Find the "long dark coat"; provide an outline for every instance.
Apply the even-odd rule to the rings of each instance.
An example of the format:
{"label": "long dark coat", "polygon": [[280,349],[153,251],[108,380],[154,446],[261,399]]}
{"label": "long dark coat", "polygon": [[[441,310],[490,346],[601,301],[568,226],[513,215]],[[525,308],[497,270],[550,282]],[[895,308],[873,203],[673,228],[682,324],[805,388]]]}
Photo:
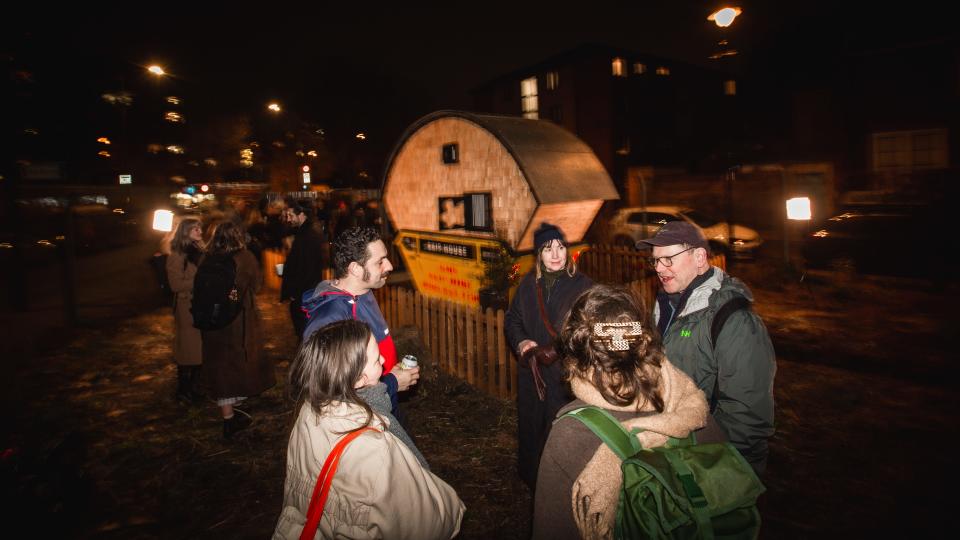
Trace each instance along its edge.
{"label": "long dark coat", "polygon": [[[518,372],[517,402],[518,412],[518,467],[521,478],[531,489],[535,487],[540,458],[554,419],[559,409],[574,398],[562,378],[561,362],[559,360],[548,366],[538,367],[546,388],[545,401],[539,401],[531,369],[521,363]],[[535,272],[531,271],[522,280],[505,318],[505,333],[509,346],[517,354],[519,342],[530,339],[542,346],[552,343],[552,339],[545,326],[540,313],[536,290],[543,282],[535,280]],[[544,292],[545,310],[555,331],[559,332],[561,326],[577,296],[593,284],[590,278],[579,272],[570,277],[564,271],[553,285],[552,290]]]}
{"label": "long dark coat", "polygon": [[193,319],[190,311],[192,296],[193,283],[197,270],[197,266],[188,260],[184,253],[174,250],[168,257],[166,263],[167,276],[171,289],[174,294],[174,315],[175,327],[174,350],[174,359],[177,364],[193,366],[200,365],[202,360],[202,346],[201,331],[193,327]]}
{"label": "long dark coat", "polygon": [[256,294],[262,284],[262,275],[256,258],[247,249],[233,254],[236,265],[236,285],[243,300],[243,310],[232,323],[222,329],[202,332],[204,372],[213,398],[223,398],[258,395],[275,384],[274,366],[267,356],[261,353],[260,318],[256,303]]}

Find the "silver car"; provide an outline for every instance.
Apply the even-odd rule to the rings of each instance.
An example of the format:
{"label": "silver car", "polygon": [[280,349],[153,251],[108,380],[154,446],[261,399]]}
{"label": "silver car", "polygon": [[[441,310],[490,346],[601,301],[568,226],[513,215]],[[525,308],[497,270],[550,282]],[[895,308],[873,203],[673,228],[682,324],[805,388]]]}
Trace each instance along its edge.
{"label": "silver car", "polygon": [[669,221],[686,221],[700,227],[714,251],[740,257],[752,256],[754,252],[763,242],[757,230],[735,223],[732,229],[733,242],[728,241],[728,228],[726,222],[713,219],[695,210],[682,206],[660,206],[630,207],[619,210],[609,223],[610,237],[612,242],[617,245],[635,246],[639,240],[651,237],[663,225]]}

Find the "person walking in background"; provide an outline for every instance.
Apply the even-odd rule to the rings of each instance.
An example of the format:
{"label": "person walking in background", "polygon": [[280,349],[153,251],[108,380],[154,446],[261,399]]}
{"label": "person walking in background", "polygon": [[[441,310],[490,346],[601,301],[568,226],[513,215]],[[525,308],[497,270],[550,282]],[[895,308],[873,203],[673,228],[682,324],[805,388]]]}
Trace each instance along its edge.
{"label": "person walking in background", "polygon": [[[687,375],[672,365],[664,354],[659,335],[651,323],[647,312],[625,288],[595,285],[576,299],[558,338],[564,353],[563,368],[576,399],[559,410],[559,415],[588,405],[607,411],[629,431],[636,427],[643,430],[636,435],[644,448],[663,446],[669,437],[683,438],[696,429],[699,443],[724,441],[723,432],[711,421],[704,395]],[[621,482],[621,460],[588,428],[575,418],[561,417],[552,428],[541,459],[535,501],[533,535],[534,539],[612,538]]]}
{"label": "person walking in background", "polygon": [[289,438],[282,510],[272,538],[277,539],[300,538],[307,520],[308,511],[322,465],[336,444],[345,436],[364,430],[343,450],[332,480],[316,533],[306,530],[307,537],[336,538],[379,538],[448,539],[458,535],[465,507],[453,488],[426,469],[410,445],[393,434],[392,421],[374,411],[358,394],[359,390],[379,383],[384,361],[375,338],[365,323],[349,319],[334,322],[318,329],[304,340],[290,368],[288,388],[298,413]]}
{"label": "person walking in background", "polygon": [[274,367],[266,355],[261,354],[260,321],[255,295],[262,283],[260,267],[253,255],[245,249],[243,228],[230,221],[219,223],[215,228],[207,252],[201,264],[233,263],[235,270],[235,280],[236,300],[240,301],[241,310],[236,318],[224,327],[216,330],[203,330],[202,343],[204,370],[209,387],[222,412],[224,437],[230,439],[237,432],[248,427],[253,419],[248,413],[235,407],[239,403],[272,387],[275,383]]}
{"label": "person walking in background", "polygon": [[201,331],[194,327],[190,310],[194,278],[204,250],[202,224],[199,219],[186,218],[181,220],[170,243],[170,252],[166,260],[166,274],[170,289],[174,296],[173,303],[175,329],[174,336],[174,357],[177,367],[177,383],[175,398],[183,404],[194,404],[203,397],[200,388],[201,381],[202,347]]}
{"label": "person walking in background", "polygon": [[391,400],[391,411],[402,423],[405,419],[400,415],[398,393],[417,383],[419,376],[419,368],[405,369],[397,363],[397,354],[390,332],[372,291],[384,286],[388,276],[393,267],[387,257],[387,248],[377,232],[370,228],[348,228],[340,233],[335,241],[333,257],[335,279],[331,281],[322,281],[312,290],[305,292],[303,296],[303,306],[308,315],[308,323],[304,333],[304,340],[321,327],[331,322],[346,319],[358,319],[368,324],[376,337],[384,362],[384,374],[382,378],[387,387]]}
{"label": "person walking in background", "polygon": [[289,310],[295,335],[299,340],[303,335],[307,320],[301,302],[304,292],[313,289],[322,279],[323,269],[329,264],[324,258],[324,239],[321,225],[316,221],[313,201],[309,199],[289,199],[286,211],[286,221],[293,231],[294,239],[283,266],[280,296],[281,302],[289,302]]}
{"label": "person walking in background", "polygon": [[[775,432],[773,387],[776,370],[775,352],[764,323],[750,307],[753,295],[744,283],[709,263],[709,245],[700,229],[683,220],[666,223],[652,238],[638,242],[637,248],[652,248],[652,256],[647,260],[662,283],[653,312],[668,358],[679,368],[689,375],[705,393],[713,414],[731,442],[759,474],[765,470],[768,452],[767,441]],[[715,319],[719,316],[722,323],[714,340]]]}
{"label": "person walking in background", "polygon": [[520,476],[531,490],[535,489],[540,456],[557,411],[572,398],[562,380],[560,365],[554,361],[558,358],[554,343],[556,332],[565,318],[574,299],[594,282],[579,271],[568,250],[562,231],[552,224],[542,223],[534,233],[536,265],[521,281],[505,318],[505,335],[510,346],[517,354],[520,364],[517,393],[518,421],[518,465]]}

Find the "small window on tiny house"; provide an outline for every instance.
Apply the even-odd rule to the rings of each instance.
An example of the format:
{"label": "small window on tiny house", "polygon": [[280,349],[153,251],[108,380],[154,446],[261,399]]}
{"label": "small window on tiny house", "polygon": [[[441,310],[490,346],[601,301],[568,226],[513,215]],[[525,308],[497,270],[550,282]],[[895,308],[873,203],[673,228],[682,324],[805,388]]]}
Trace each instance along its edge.
{"label": "small window on tiny house", "polygon": [[466,230],[481,231],[493,231],[492,206],[492,196],[488,191],[483,193],[464,193],[464,221]]}
{"label": "small window on tiny house", "polygon": [[459,162],[459,152],[458,143],[449,143],[442,146],[442,160],[444,164],[454,164]]}

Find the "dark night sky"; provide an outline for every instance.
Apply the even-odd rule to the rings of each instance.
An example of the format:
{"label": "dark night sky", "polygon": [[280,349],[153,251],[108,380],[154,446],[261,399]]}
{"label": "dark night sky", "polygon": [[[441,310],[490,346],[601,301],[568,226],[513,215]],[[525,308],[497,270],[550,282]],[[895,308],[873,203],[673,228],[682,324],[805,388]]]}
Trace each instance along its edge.
{"label": "dark night sky", "polygon": [[[204,112],[261,111],[267,99],[278,99],[293,113],[320,124],[339,123],[350,129],[373,129],[378,122],[396,126],[439,108],[472,108],[471,87],[586,42],[602,43],[704,65],[721,33],[705,16],[720,3],[702,0],[625,3],[594,1],[576,4],[521,2],[433,2],[423,5],[346,2],[303,5],[291,3],[144,3],[134,4],[87,3],[80,7],[19,13],[3,22],[6,38],[14,37],[12,49],[17,57],[29,58],[40,82],[71,92],[85,89],[94,96],[116,82],[118,66],[126,66],[126,86],[154,84],[140,67],[159,62],[173,74],[172,83]],[[776,69],[799,81],[835,57],[905,41],[935,39],[956,33],[943,8],[927,10],[922,3],[911,3],[908,11],[878,10],[878,3],[784,2],[750,0],[738,3],[745,11],[732,28],[734,43],[763,70]]]}

